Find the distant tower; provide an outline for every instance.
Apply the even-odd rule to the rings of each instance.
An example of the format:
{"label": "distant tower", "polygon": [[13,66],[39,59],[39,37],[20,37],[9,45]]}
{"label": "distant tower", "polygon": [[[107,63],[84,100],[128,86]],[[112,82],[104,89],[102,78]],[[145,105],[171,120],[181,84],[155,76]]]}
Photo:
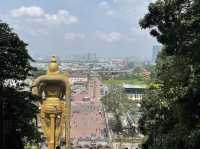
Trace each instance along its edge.
{"label": "distant tower", "polygon": [[154,45],[156,46],[153,46],[152,53],[152,63],[155,63],[158,53],[160,52],[162,47],[158,45]]}

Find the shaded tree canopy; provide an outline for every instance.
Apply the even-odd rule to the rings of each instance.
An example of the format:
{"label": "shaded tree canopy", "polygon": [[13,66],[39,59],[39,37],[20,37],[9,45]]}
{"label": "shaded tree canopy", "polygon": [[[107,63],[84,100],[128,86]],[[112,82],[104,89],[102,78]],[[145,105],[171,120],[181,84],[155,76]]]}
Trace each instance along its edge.
{"label": "shaded tree canopy", "polygon": [[115,121],[114,119],[113,126],[113,131],[115,131],[118,135],[122,130],[121,118],[120,117],[127,113],[132,107],[133,105],[133,101],[129,99],[127,95],[123,92],[122,88],[121,88],[117,86],[112,86],[110,89],[109,93],[101,99],[102,102],[107,112],[111,112],[113,114]]}
{"label": "shaded tree canopy", "polygon": [[23,82],[30,74],[32,68],[29,62],[31,59],[26,48],[27,44],[22,40],[19,37],[9,26],[9,25],[0,21],[0,103],[1,111],[0,109],[1,114],[0,131],[1,135],[0,140],[0,148],[10,149],[8,148],[22,149],[24,146],[24,144],[30,141],[34,142],[37,141],[39,134],[35,126],[35,120],[38,109],[34,102],[36,98],[32,96],[31,92],[25,90],[25,85]]}
{"label": "shaded tree canopy", "polygon": [[109,92],[106,96],[102,97],[102,99],[101,100],[104,105],[106,110],[109,112],[111,112],[117,115],[123,115],[121,114],[125,113],[132,107],[133,101],[131,101],[128,97],[123,91],[121,87],[117,86],[112,86],[111,88],[110,86],[110,90]]}
{"label": "shaded tree canopy", "polygon": [[153,81],[158,85],[156,89],[152,88],[144,99],[142,105],[143,116],[140,121],[140,126],[143,131],[148,137],[147,141],[143,145],[144,148],[153,149],[194,149],[199,148],[200,144],[200,88],[200,20],[200,0],[158,0],[155,2],[150,4],[148,8],[149,11],[140,22],[141,27],[151,29],[150,34],[156,38],[163,46],[162,50],[157,59],[156,64],[156,79]]}

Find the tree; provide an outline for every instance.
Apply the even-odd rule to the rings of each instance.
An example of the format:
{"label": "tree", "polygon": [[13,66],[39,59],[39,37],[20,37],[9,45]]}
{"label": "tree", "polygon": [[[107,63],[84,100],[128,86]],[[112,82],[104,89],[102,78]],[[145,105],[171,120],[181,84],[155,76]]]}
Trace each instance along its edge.
{"label": "tree", "polygon": [[128,69],[130,69],[134,68],[136,64],[134,63],[136,62],[130,61],[128,63]]}
{"label": "tree", "polygon": [[42,75],[46,74],[46,70],[42,69],[33,69],[32,72],[33,77],[36,78]]}
{"label": "tree", "polygon": [[192,149],[199,148],[200,142],[199,140],[200,136],[200,131],[199,127],[200,121],[200,65],[200,19],[200,0],[157,0],[156,2],[150,4],[148,9],[149,11],[140,22],[141,28],[150,28],[150,32],[163,46],[162,50],[157,59],[156,64],[156,78],[153,83],[157,84],[157,88],[152,88],[144,99],[142,105],[143,116],[140,121],[142,132],[148,136],[148,138],[143,147],[150,149]]}
{"label": "tree", "polygon": [[0,95],[1,119],[2,119],[0,123],[1,127],[0,148],[6,149],[13,148],[18,149],[22,149],[25,143],[29,141],[36,141],[39,135],[35,126],[35,120],[38,109],[34,102],[37,99],[28,91],[26,91],[25,84],[23,83],[26,78],[30,75],[31,68],[29,61],[32,60],[28,53],[26,48],[27,44],[23,42],[13,30],[6,23],[0,22],[0,82]]}
{"label": "tree", "polygon": [[126,94],[124,94],[121,88],[117,86],[112,86],[110,92],[105,96],[101,99],[102,102],[105,107],[106,111],[112,113],[115,119],[114,123],[114,127],[113,130],[119,134],[122,130],[121,118],[120,118],[122,115],[127,113],[130,108],[132,108],[132,101],[128,98]]}

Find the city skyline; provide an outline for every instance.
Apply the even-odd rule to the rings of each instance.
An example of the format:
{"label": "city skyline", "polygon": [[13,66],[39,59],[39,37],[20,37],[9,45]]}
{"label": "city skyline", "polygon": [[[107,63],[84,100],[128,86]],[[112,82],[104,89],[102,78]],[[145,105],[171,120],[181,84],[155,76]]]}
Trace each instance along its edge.
{"label": "city skyline", "polygon": [[26,41],[29,45],[28,47],[30,55],[36,58],[41,55],[55,55],[61,57],[65,57],[76,54],[95,53],[101,57],[121,57],[134,56],[140,59],[151,59],[152,51],[152,46],[159,44],[149,34],[147,30],[141,30],[138,23],[147,11],[147,6],[152,0],[143,0],[139,1],[135,0],[89,0],[86,2],[82,0],[67,0],[69,1],[62,0],[58,2],[52,1],[48,1],[48,4],[41,0],[32,0],[28,1],[24,0],[19,1],[15,0],[7,0],[9,1],[4,1],[0,7],[0,20],[9,24],[13,27],[14,31],[18,33],[22,39]]}

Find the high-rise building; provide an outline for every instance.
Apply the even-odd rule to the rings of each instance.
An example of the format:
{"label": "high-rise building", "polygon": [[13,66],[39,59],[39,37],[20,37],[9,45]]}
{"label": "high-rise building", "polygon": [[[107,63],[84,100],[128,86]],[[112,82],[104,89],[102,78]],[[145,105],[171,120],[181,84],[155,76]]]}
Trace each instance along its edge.
{"label": "high-rise building", "polygon": [[154,45],[156,46],[153,46],[152,53],[152,63],[155,63],[158,53],[161,51],[162,46],[158,45]]}

